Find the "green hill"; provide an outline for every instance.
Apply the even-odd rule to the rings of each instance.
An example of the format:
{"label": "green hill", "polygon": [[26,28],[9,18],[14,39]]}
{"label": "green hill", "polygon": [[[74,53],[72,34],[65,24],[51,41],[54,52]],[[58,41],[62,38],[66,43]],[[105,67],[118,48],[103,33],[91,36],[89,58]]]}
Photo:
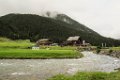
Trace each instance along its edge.
{"label": "green hill", "polygon": [[31,41],[35,41],[41,38],[49,38],[55,42],[62,42],[66,40],[69,36],[73,36],[77,35],[82,36],[80,37],[93,45],[101,45],[102,42],[107,43],[108,46],[118,46],[120,45],[120,41],[108,38],[103,37],[94,31],[83,25],[73,20],[67,16],[62,14],[57,15],[53,20],[53,18],[38,16],[40,15],[26,14],[10,14],[0,17],[0,36],[3,37],[7,37],[13,39],[30,39]]}

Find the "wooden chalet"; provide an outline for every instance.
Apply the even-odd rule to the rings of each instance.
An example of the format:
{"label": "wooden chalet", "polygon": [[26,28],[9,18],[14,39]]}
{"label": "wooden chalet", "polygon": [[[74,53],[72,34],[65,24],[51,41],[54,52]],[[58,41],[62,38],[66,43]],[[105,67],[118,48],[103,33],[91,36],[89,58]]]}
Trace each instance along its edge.
{"label": "wooden chalet", "polygon": [[72,36],[74,37],[69,37],[66,42],[67,45],[73,45],[80,46],[82,43],[82,38],[81,40],[80,36]]}

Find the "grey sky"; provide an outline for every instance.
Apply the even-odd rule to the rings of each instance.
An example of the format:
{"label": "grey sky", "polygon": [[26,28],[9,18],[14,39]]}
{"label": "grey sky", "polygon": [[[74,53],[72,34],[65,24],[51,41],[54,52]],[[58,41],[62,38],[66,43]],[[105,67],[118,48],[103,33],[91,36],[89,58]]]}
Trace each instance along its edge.
{"label": "grey sky", "polygon": [[0,0],[0,16],[10,13],[29,13],[40,14],[41,12],[48,11],[55,11],[66,14],[79,22],[98,32],[99,33],[104,36],[116,38],[120,38],[120,5],[120,0]]}

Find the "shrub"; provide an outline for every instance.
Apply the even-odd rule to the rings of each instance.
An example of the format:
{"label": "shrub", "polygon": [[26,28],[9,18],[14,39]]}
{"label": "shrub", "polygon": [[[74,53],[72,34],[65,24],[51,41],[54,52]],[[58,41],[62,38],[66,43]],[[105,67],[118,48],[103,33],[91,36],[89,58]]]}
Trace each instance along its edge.
{"label": "shrub", "polygon": [[99,49],[97,49],[96,52],[98,53],[102,50]]}
{"label": "shrub", "polygon": [[97,46],[97,49],[101,49],[101,46]]}
{"label": "shrub", "polygon": [[109,52],[110,53],[112,53],[114,51],[110,49]]}

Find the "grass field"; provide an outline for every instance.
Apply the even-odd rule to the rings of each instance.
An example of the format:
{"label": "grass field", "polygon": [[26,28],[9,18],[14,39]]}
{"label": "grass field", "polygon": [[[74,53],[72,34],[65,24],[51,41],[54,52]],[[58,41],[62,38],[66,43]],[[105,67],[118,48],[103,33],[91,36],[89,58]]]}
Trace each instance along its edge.
{"label": "grass field", "polygon": [[74,75],[73,76],[69,75],[58,75],[53,77],[47,80],[120,80],[120,72],[104,73],[105,72],[79,72]]}
{"label": "grass field", "polygon": [[6,41],[0,42],[0,48],[27,48],[35,44],[33,43],[32,43],[28,40],[18,40],[14,41]]}
{"label": "grass field", "polygon": [[110,47],[111,50],[120,50],[120,47]]}
{"label": "grass field", "polygon": [[3,59],[43,59],[58,58],[78,58],[82,57],[82,53],[81,55],[78,51],[68,50],[47,50],[43,49],[37,50],[21,49],[12,49],[8,48],[7,50],[7,48],[5,49],[1,48],[0,51],[0,58]]}
{"label": "grass field", "polygon": [[[34,43],[32,43],[28,40],[18,40],[14,41],[6,38],[0,38],[0,59],[44,59],[59,58],[79,58],[83,56],[82,54],[77,51],[76,52],[76,47],[72,47],[68,46],[64,47],[56,46],[40,46],[40,50],[36,50],[28,49],[28,47],[30,47],[36,44]],[[49,47],[49,50],[46,49]]]}

